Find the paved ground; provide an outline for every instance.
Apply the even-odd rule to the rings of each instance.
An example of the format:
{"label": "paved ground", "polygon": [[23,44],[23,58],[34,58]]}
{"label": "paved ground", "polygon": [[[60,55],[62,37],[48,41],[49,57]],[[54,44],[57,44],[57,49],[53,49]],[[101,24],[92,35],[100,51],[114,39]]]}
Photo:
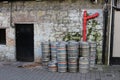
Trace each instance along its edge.
{"label": "paved ground", "polygon": [[19,68],[17,63],[17,66],[15,63],[14,65],[8,64],[0,64],[0,80],[120,80],[120,66],[111,66],[109,67],[105,66],[103,67],[104,69],[101,68],[101,65],[100,67],[95,69],[96,70],[90,71],[90,72],[86,74],[82,74],[78,72],[79,73],[64,73],[52,72],[54,73],[49,72],[46,70],[40,67],[30,68]]}

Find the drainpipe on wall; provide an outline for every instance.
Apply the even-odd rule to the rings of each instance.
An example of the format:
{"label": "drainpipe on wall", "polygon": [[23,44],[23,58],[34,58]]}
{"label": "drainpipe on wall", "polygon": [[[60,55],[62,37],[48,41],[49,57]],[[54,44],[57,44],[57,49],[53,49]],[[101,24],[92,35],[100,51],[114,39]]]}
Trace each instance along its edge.
{"label": "drainpipe on wall", "polygon": [[107,65],[110,65],[110,46],[111,42],[110,44],[111,40],[111,32],[112,20],[112,10],[113,0],[111,0],[111,6],[110,19],[110,23],[109,34],[109,38],[108,43],[109,41],[108,46],[108,60]]}
{"label": "drainpipe on wall", "polygon": [[10,8],[10,26],[13,27],[13,25],[12,22],[13,24],[12,17],[12,10],[13,4],[14,3],[10,2],[11,3]]}
{"label": "drainpipe on wall", "polygon": [[106,51],[107,41],[106,43],[107,39],[107,34],[108,30],[107,32],[108,22],[108,5],[107,7],[108,0],[105,0],[105,3],[103,11],[103,29],[104,27],[103,31],[104,35],[103,36],[103,41],[102,54],[102,63],[105,64],[106,64]]}
{"label": "drainpipe on wall", "polygon": [[87,28],[86,30],[87,22],[88,20],[93,19],[99,16],[99,13],[96,12],[96,13],[89,16],[87,16],[87,11],[85,9],[83,16],[83,41],[87,41]]}

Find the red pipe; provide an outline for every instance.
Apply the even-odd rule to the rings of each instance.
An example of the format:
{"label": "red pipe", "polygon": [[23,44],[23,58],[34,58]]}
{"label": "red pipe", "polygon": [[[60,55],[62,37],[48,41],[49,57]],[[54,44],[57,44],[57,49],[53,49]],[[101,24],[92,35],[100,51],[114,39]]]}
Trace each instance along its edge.
{"label": "red pipe", "polygon": [[87,22],[90,18],[91,19],[95,18],[99,16],[99,13],[96,13],[89,16],[87,16],[87,11],[84,11],[83,18],[83,41],[86,41],[87,37],[86,39],[87,33],[87,29],[86,28]]}

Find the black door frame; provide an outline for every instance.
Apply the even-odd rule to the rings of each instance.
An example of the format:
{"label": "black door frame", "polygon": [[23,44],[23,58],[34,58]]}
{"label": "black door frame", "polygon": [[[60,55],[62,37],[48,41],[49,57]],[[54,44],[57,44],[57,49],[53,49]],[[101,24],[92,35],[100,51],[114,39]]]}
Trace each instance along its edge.
{"label": "black door frame", "polygon": [[114,22],[115,14],[115,10],[118,11],[120,11],[120,8],[117,8],[117,0],[113,0],[115,1],[113,2],[114,6],[112,6],[112,19],[111,23],[112,21],[111,26],[111,35],[110,48],[110,55],[109,62],[110,60],[109,64],[112,65],[117,65],[119,64],[115,63],[116,59],[117,61],[120,60],[120,58],[118,57],[112,57],[113,53],[113,47],[114,43],[113,45],[114,39]]}
{"label": "black door frame", "polygon": [[[104,9],[103,12],[103,41],[102,45],[103,43],[102,50],[102,63],[105,64],[106,60],[106,51],[107,43],[106,45],[107,41],[107,33],[105,33],[109,30],[107,30],[108,24],[108,6],[106,5]],[[106,3],[104,4],[108,4],[108,1],[103,1]]]}
{"label": "black door frame", "polygon": [[[17,42],[17,34],[16,29],[17,25],[32,25],[33,27],[32,33],[33,35],[33,41],[32,39],[33,43],[33,46],[32,44],[33,48],[33,61],[32,62],[35,60],[34,55],[35,57],[34,52],[34,24],[30,23],[16,23],[15,26],[15,44],[16,50],[15,48],[16,52],[16,59],[18,62],[17,55],[17,44],[16,46]],[[28,60],[27,62],[29,62]],[[30,62],[31,62],[31,61],[30,60]]]}

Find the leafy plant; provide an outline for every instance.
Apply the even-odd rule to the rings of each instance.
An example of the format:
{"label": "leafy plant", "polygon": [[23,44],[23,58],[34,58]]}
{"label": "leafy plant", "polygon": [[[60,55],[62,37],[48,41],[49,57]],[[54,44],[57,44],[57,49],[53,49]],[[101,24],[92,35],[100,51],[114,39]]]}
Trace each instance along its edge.
{"label": "leafy plant", "polygon": [[64,36],[63,41],[68,41],[72,40],[76,41],[80,41],[82,36],[79,32],[69,32]]}

